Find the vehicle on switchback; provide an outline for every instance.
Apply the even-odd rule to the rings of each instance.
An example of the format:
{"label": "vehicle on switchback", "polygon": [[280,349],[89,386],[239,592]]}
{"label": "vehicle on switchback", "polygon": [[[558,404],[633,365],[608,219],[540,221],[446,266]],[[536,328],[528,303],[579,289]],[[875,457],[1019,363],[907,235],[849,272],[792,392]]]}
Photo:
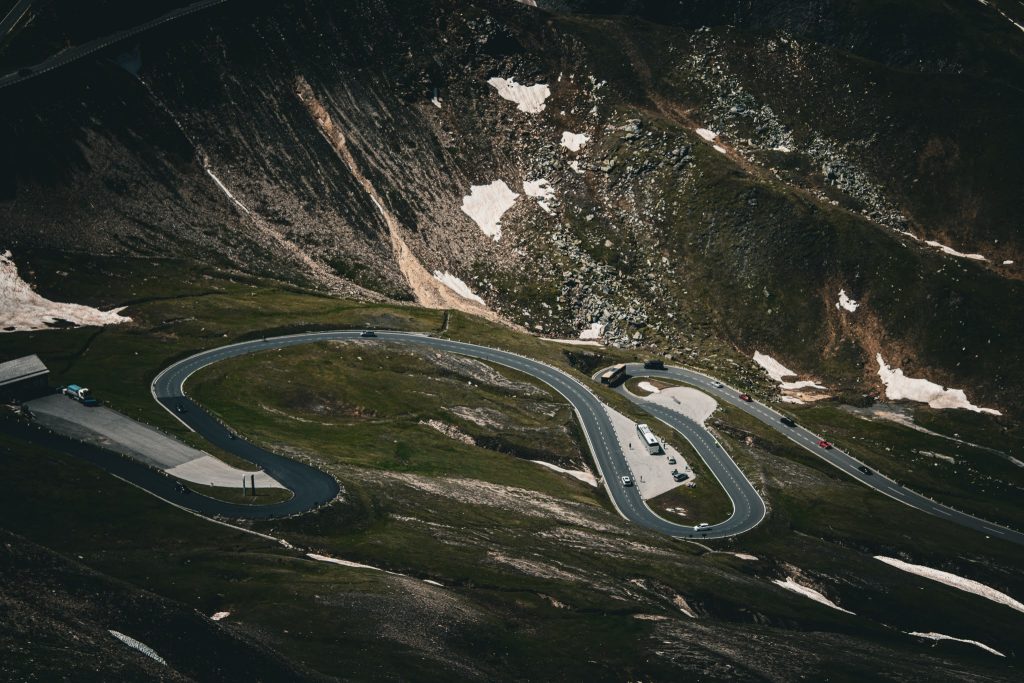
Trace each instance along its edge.
{"label": "vehicle on switchback", "polygon": [[857,469],[861,472],[866,475],[872,475],[873,473],[871,469],[866,466],[862,465],[860,465]]}
{"label": "vehicle on switchback", "polygon": [[365,330],[360,333],[360,337],[365,338],[369,338],[376,337],[376,335],[374,331],[370,330]]}
{"label": "vehicle on switchback", "polygon": [[786,416],[780,417],[780,422],[785,425],[789,427],[795,427],[796,425],[795,421],[790,418]]}
{"label": "vehicle on switchback", "polygon": [[621,482],[624,487],[631,487],[634,485],[632,477],[625,475],[619,477]]}
{"label": "vehicle on switchback", "polygon": [[746,402],[752,402],[752,399],[750,395],[745,393],[743,393],[739,395],[740,400],[742,400]]}
{"label": "vehicle on switchback", "polygon": [[711,524],[704,522],[698,524],[693,527],[694,531],[703,531],[707,530],[711,528]]}
{"label": "vehicle on switchback", "polygon": [[825,440],[819,440],[818,442],[818,446],[822,448],[827,450],[832,448],[833,444]]}

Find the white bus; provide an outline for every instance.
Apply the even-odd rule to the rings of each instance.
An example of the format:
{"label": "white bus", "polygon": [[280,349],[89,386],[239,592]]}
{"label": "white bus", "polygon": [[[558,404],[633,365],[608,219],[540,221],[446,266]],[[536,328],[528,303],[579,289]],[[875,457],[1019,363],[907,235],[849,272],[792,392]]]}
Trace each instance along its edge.
{"label": "white bus", "polygon": [[637,432],[642,442],[646,447],[650,455],[656,455],[662,453],[662,447],[660,442],[651,430],[647,424],[637,424]]}
{"label": "white bus", "polygon": [[623,376],[626,367],[625,364],[619,364],[610,368],[601,375],[600,380],[602,384],[612,384]]}

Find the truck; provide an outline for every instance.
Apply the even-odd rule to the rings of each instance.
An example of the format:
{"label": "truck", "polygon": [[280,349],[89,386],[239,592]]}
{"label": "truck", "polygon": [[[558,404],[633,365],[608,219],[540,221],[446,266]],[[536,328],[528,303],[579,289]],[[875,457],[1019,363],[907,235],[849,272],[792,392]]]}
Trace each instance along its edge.
{"label": "truck", "polygon": [[626,364],[618,364],[605,371],[600,377],[600,381],[602,384],[613,385],[614,383],[625,375]]}
{"label": "truck", "polygon": [[663,360],[657,359],[650,359],[645,361],[643,365],[645,369],[665,370],[665,365]]}
{"label": "truck", "polygon": [[70,384],[60,388],[60,393],[81,403],[86,406],[90,407],[99,406],[99,401],[93,397],[89,389],[75,384]]}

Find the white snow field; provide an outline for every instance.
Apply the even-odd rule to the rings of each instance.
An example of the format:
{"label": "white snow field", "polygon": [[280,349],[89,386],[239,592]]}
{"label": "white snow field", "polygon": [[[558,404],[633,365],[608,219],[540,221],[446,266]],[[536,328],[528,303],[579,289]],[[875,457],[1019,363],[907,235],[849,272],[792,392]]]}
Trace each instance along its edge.
{"label": "white snow field", "polygon": [[807,388],[826,389],[826,387],[809,380],[804,380],[793,382],[784,380],[788,377],[797,377],[797,373],[790,370],[783,365],[778,361],[766,354],[756,351],[753,356],[753,360],[764,369],[772,379],[778,383],[782,389],[796,390]]}
{"label": "white snow field", "polygon": [[591,138],[585,133],[573,133],[569,131],[564,131],[561,140],[561,146],[573,152],[578,152]]}
{"label": "white snow field", "polygon": [[715,140],[719,135],[715,132],[705,128],[697,128],[695,131],[701,138],[709,142]]}
{"label": "white snow field", "polygon": [[554,188],[550,184],[548,180],[541,178],[540,179],[529,181],[524,181],[523,188],[526,195],[538,199],[538,204],[547,214],[553,214],[549,201],[554,198],[555,194]]}
{"label": "white snow field", "polygon": [[798,583],[791,577],[788,577],[784,580],[772,580],[774,584],[815,601],[834,609],[840,611],[850,614],[855,614],[854,612],[840,607],[818,591]]}
{"label": "white snow field", "polygon": [[532,86],[526,86],[518,83],[513,79],[506,79],[495,77],[488,79],[488,84],[495,88],[501,98],[517,103],[519,110],[526,113],[537,114],[545,109],[545,101],[550,95],[550,87],[546,84],[536,84]]}
{"label": "white snow field", "polygon": [[568,475],[593,487],[598,486],[595,476],[591,472],[583,470],[569,470],[545,461],[537,460],[531,460],[535,463],[557,472]]}
{"label": "white snow field", "polygon": [[955,257],[978,261],[987,261],[987,259],[984,255],[978,254],[969,254],[961,252],[935,241],[927,240],[924,242],[928,245],[938,249],[944,253]]}
{"label": "white snow field", "polygon": [[505,212],[513,206],[519,195],[513,192],[504,181],[497,180],[487,185],[471,186],[471,194],[463,198],[462,210],[478,225],[483,232],[495,241],[499,241],[502,233],[500,221]]}
{"label": "white snow field", "polygon": [[839,296],[837,303],[835,305],[837,309],[842,309],[851,312],[855,312],[860,305],[858,302],[850,298],[846,293],[844,289],[840,289]]}
{"label": "white snow field", "polygon": [[968,400],[964,391],[960,389],[946,388],[924,379],[906,377],[901,369],[895,369],[887,365],[882,355],[878,353],[875,358],[879,365],[878,374],[886,388],[886,398],[893,400],[909,400],[926,403],[932,408],[941,409],[961,408],[976,412],[997,415],[1002,415],[997,410],[975,406]]}
{"label": "white snow field", "polygon": [[464,281],[448,272],[435,270],[433,273],[434,278],[463,298],[473,301],[482,305],[486,305],[484,301],[472,291],[472,290]]}
{"label": "white snow field", "polygon": [[1019,612],[1024,612],[1024,604],[1004,593],[979,582],[948,572],[921,565],[914,564],[894,558],[883,556],[873,556],[878,560],[903,571],[927,578],[957,589],[977,595],[997,603],[1005,605]]}
{"label": "white snow field", "polygon": [[931,640],[938,641],[946,640],[959,642],[973,645],[1000,657],[1006,657],[1003,653],[977,641],[950,636],[935,632],[909,632],[908,635]]}
{"label": "white snow field", "polygon": [[83,305],[66,303],[53,302],[36,293],[19,275],[11,251],[4,251],[0,256],[0,332],[54,329],[50,326],[61,320],[79,326],[100,326],[126,323],[131,321],[130,317],[119,315],[124,307],[106,311]]}
{"label": "white snow field", "polygon": [[581,331],[579,335],[579,340],[586,341],[596,341],[600,339],[604,333],[605,325],[601,323],[591,323],[589,327]]}

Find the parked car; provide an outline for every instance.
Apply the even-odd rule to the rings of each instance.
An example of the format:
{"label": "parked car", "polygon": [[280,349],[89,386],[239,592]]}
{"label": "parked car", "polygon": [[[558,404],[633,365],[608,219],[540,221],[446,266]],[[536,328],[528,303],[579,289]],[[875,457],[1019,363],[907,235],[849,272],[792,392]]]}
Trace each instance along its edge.
{"label": "parked car", "polygon": [[873,473],[871,469],[866,466],[862,465],[860,465],[857,469],[861,472],[866,475],[872,475]]}
{"label": "parked car", "polygon": [[678,482],[685,481],[688,477],[687,473],[680,472],[677,470],[673,470],[672,475],[674,480]]}
{"label": "parked car", "polygon": [[825,440],[819,440],[818,442],[818,446],[822,448],[827,450],[832,448],[832,443],[829,442]]}
{"label": "parked car", "polygon": [[739,395],[740,399],[746,402],[751,402],[752,400],[751,396],[749,394],[743,393]]}
{"label": "parked car", "polygon": [[625,487],[629,487],[633,486],[633,479],[629,476],[623,475],[620,479],[623,486]]}
{"label": "parked car", "polygon": [[673,455],[672,457],[670,454],[667,458],[667,460],[668,464],[673,465],[675,465],[677,461],[676,460]]}
{"label": "parked car", "polygon": [[790,418],[786,416],[780,417],[780,422],[785,425],[789,427],[795,427],[796,423]]}

